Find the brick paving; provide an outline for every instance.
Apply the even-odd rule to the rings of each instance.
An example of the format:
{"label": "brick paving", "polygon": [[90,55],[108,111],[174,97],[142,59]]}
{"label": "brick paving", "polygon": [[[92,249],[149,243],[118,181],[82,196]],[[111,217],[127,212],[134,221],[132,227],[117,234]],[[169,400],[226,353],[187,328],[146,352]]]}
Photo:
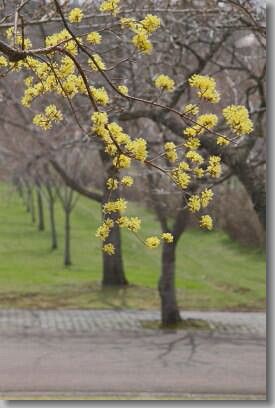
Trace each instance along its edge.
{"label": "brick paving", "polygon": [[[144,329],[142,325],[143,321],[152,321],[160,319],[159,311],[118,310],[35,310],[13,309],[2,309],[0,312],[0,334],[14,333],[35,334],[51,333],[56,334],[64,334],[68,333],[77,334],[86,334],[105,331],[115,330],[139,331]],[[189,319],[201,319],[208,322],[212,330],[219,333],[245,335],[261,337],[265,337],[266,333],[266,317],[265,313],[229,312],[212,312],[186,311],[181,313],[182,318]]]}

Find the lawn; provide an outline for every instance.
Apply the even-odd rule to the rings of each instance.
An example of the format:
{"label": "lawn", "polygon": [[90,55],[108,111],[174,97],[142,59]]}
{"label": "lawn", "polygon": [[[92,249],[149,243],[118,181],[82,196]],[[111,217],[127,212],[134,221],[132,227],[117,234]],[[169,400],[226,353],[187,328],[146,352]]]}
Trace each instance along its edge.
{"label": "lawn", "polygon": [[[126,275],[131,284],[128,289],[102,290],[100,286],[101,274],[101,257],[100,244],[94,235],[100,220],[100,210],[98,204],[81,197],[72,216],[72,258],[73,264],[69,269],[62,266],[63,246],[63,213],[58,205],[57,212],[59,249],[51,253],[49,224],[46,217],[46,231],[40,233],[32,222],[20,199],[10,186],[2,184],[0,190],[0,307],[53,308],[57,307],[78,308],[159,308],[159,301],[156,287],[160,270],[160,250],[151,250],[146,248],[129,232],[123,233],[123,250]],[[182,237],[178,245],[176,276],[179,303],[182,309],[243,310],[263,310],[265,306],[265,256],[260,250],[244,248],[233,242],[221,231],[205,232],[197,230],[188,230]],[[128,211],[142,217],[143,221],[143,235],[159,233],[159,226],[153,213],[131,202]]]}

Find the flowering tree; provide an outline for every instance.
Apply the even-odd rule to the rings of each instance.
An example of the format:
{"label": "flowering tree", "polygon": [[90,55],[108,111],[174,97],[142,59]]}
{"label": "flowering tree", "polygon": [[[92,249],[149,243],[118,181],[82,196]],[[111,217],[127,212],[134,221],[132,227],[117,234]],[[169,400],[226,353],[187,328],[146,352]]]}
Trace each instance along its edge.
{"label": "flowering tree", "polygon": [[[205,211],[213,196],[212,184],[222,173],[221,158],[219,154],[200,154],[202,136],[214,138],[217,146],[226,149],[228,145],[235,145],[241,137],[252,132],[253,125],[245,106],[231,104],[221,109],[218,115],[210,108],[220,102],[221,96],[217,88],[215,79],[209,76],[195,73],[186,79],[193,98],[180,109],[162,102],[162,96],[173,91],[177,85],[173,79],[164,72],[155,75],[153,83],[157,93],[154,99],[131,94],[127,85],[132,79],[124,76],[126,66],[141,62],[154,52],[153,39],[161,28],[161,20],[157,15],[147,14],[141,19],[129,17],[119,0],[106,0],[99,4],[100,17],[106,15],[95,32],[84,24],[87,17],[82,9],[62,7],[58,0],[53,0],[57,18],[64,26],[44,38],[44,43],[33,47],[32,25],[27,36],[24,19],[24,9],[31,1],[22,1],[17,5],[13,23],[6,31],[4,40],[0,40],[0,60],[1,74],[4,78],[11,71],[24,75],[25,90],[21,100],[22,105],[28,109],[39,110],[32,119],[34,125],[46,131],[54,129],[57,134],[67,119],[62,108],[65,101],[82,135],[92,143],[101,145],[100,153],[104,162],[108,164],[108,175],[102,208],[103,220],[95,235],[102,241],[102,251],[112,258],[118,250],[110,238],[115,229],[124,228],[134,234],[147,248],[154,249],[162,243],[166,246],[173,243],[173,233],[164,230],[160,235],[142,236],[141,219],[127,216],[127,202],[123,195],[123,190],[135,187],[135,179],[127,172],[134,163],[164,175],[168,181],[182,191],[183,208],[197,215],[200,227],[209,230],[213,228],[212,217]],[[142,105],[155,112],[168,112],[178,118],[181,124],[182,141],[177,144],[169,140],[164,142],[159,153],[155,154],[148,143],[146,135],[136,138],[126,132],[114,118],[131,110]],[[179,320],[176,302],[171,300],[173,274],[169,273],[160,288],[163,315],[162,320],[166,326]],[[79,100],[89,112],[90,119],[83,121],[78,106]],[[228,128],[222,133],[216,130],[220,116],[225,122]],[[50,96],[51,103],[41,107]],[[51,3],[44,6],[52,10]],[[108,46],[112,37],[112,47]],[[196,192],[192,192],[195,184]]]}

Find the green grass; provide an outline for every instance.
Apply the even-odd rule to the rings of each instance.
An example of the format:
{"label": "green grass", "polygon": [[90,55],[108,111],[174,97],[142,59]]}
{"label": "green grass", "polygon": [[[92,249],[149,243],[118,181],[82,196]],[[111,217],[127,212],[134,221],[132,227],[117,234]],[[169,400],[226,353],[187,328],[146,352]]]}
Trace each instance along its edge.
{"label": "green grass", "polygon": [[[46,231],[42,232],[37,231],[37,227],[31,223],[30,216],[26,211],[20,199],[10,187],[2,185],[0,189],[0,307],[34,307],[49,308],[53,307],[90,308],[159,308],[159,301],[156,289],[160,268],[160,250],[151,250],[144,247],[132,233],[125,232],[123,236],[123,250],[126,274],[131,284],[129,288],[116,290],[102,290],[100,286],[101,274],[101,253],[99,241],[93,236],[100,221],[100,205],[81,197],[72,216],[72,257],[73,265],[69,268],[63,268],[63,216],[61,208],[57,207],[57,216],[59,247],[58,251],[50,252],[50,233],[46,217]],[[220,231],[204,232],[197,230],[188,230],[181,238],[177,251],[177,268],[176,277],[179,303],[182,308],[189,309],[246,310],[263,310],[265,306],[265,257],[261,251],[241,247]],[[143,220],[142,234],[158,234],[159,226],[154,214],[131,202],[128,209],[131,213],[141,216]]]}

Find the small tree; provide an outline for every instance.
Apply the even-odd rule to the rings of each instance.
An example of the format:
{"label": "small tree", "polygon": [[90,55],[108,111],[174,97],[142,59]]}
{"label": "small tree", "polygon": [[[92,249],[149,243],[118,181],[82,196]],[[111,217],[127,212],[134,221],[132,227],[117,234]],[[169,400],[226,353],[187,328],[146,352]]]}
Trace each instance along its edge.
{"label": "small tree", "polygon": [[[25,36],[23,23],[19,32],[17,23],[6,32],[6,41],[0,41],[0,50],[7,57],[1,56],[0,62],[4,69],[13,70],[21,70],[28,73],[25,80],[26,89],[21,103],[28,108],[37,99],[43,100],[45,94],[52,94],[52,103],[34,116],[33,124],[45,130],[50,129],[64,120],[63,112],[56,106],[62,98],[67,101],[73,116],[81,131],[85,136],[100,144],[112,165],[111,177],[107,179],[103,207],[104,219],[96,234],[103,243],[102,250],[111,257],[118,251],[112,239],[113,233],[118,227],[127,229],[137,234],[147,247],[153,249],[164,243],[164,252],[169,252],[168,248],[176,238],[167,231],[158,236],[151,236],[144,238],[138,235],[141,226],[141,220],[137,217],[129,217],[120,215],[127,209],[127,201],[118,194],[117,190],[127,188],[133,184],[134,180],[130,175],[120,177],[120,170],[130,168],[134,162],[165,175],[169,181],[183,191],[184,207],[195,214],[207,206],[212,197],[211,185],[205,188],[200,181],[205,175],[210,181],[220,177],[222,169],[220,155],[209,154],[202,156],[198,151],[201,145],[201,137],[210,135],[218,146],[225,148],[229,144],[237,143],[243,136],[252,132],[253,126],[245,106],[230,105],[222,110],[222,115],[229,131],[219,132],[215,130],[219,117],[214,113],[201,111],[203,101],[209,107],[220,102],[220,94],[217,89],[215,79],[206,75],[194,74],[187,80],[190,92],[195,89],[199,103],[188,103],[182,108],[172,107],[161,100],[162,96],[174,90],[177,84],[169,75],[156,73],[153,78],[148,78],[159,92],[154,99],[141,95],[130,95],[126,84],[131,78],[121,78],[123,66],[133,62],[134,55],[140,64],[143,57],[153,52],[152,38],[162,23],[158,16],[150,14],[141,19],[129,17],[119,17],[119,0],[104,0],[99,7],[99,11],[108,15],[98,31],[87,32],[81,23],[85,16],[80,8],[68,9],[60,6],[59,1],[54,0],[58,17],[65,28],[45,38],[45,43],[38,48],[33,47],[30,39]],[[172,141],[165,142],[161,152],[155,156],[150,150],[145,138],[132,138],[114,119],[118,113],[128,112],[132,105],[145,105],[152,111],[169,112],[180,120],[183,141],[177,145]],[[82,123],[72,99],[77,97],[86,99],[91,110],[91,124]],[[173,257],[166,254],[164,258],[169,260],[165,267],[171,277],[166,281],[165,277],[161,278],[160,292],[163,296],[171,281]],[[63,205],[66,216],[66,231],[69,232],[69,217],[72,207],[72,192],[67,192]],[[199,217],[200,227],[212,230],[212,220],[209,214],[204,214]],[[167,314],[163,321],[167,326],[179,318],[176,313]],[[92,85],[94,76],[99,76],[106,86],[97,88]],[[117,46],[104,51],[104,44],[108,45],[110,38],[117,40]],[[171,165],[167,168],[159,161],[164,155]],[[193,184],[201,186],[195,194],[190,193],[190,189]],[[176,300],[161,296],[173,305]],[[24,3],[15,13],[23,13]],[[71,261],[65,257],[65,263]],[[163,314],[168,309],[163,307]]]}

